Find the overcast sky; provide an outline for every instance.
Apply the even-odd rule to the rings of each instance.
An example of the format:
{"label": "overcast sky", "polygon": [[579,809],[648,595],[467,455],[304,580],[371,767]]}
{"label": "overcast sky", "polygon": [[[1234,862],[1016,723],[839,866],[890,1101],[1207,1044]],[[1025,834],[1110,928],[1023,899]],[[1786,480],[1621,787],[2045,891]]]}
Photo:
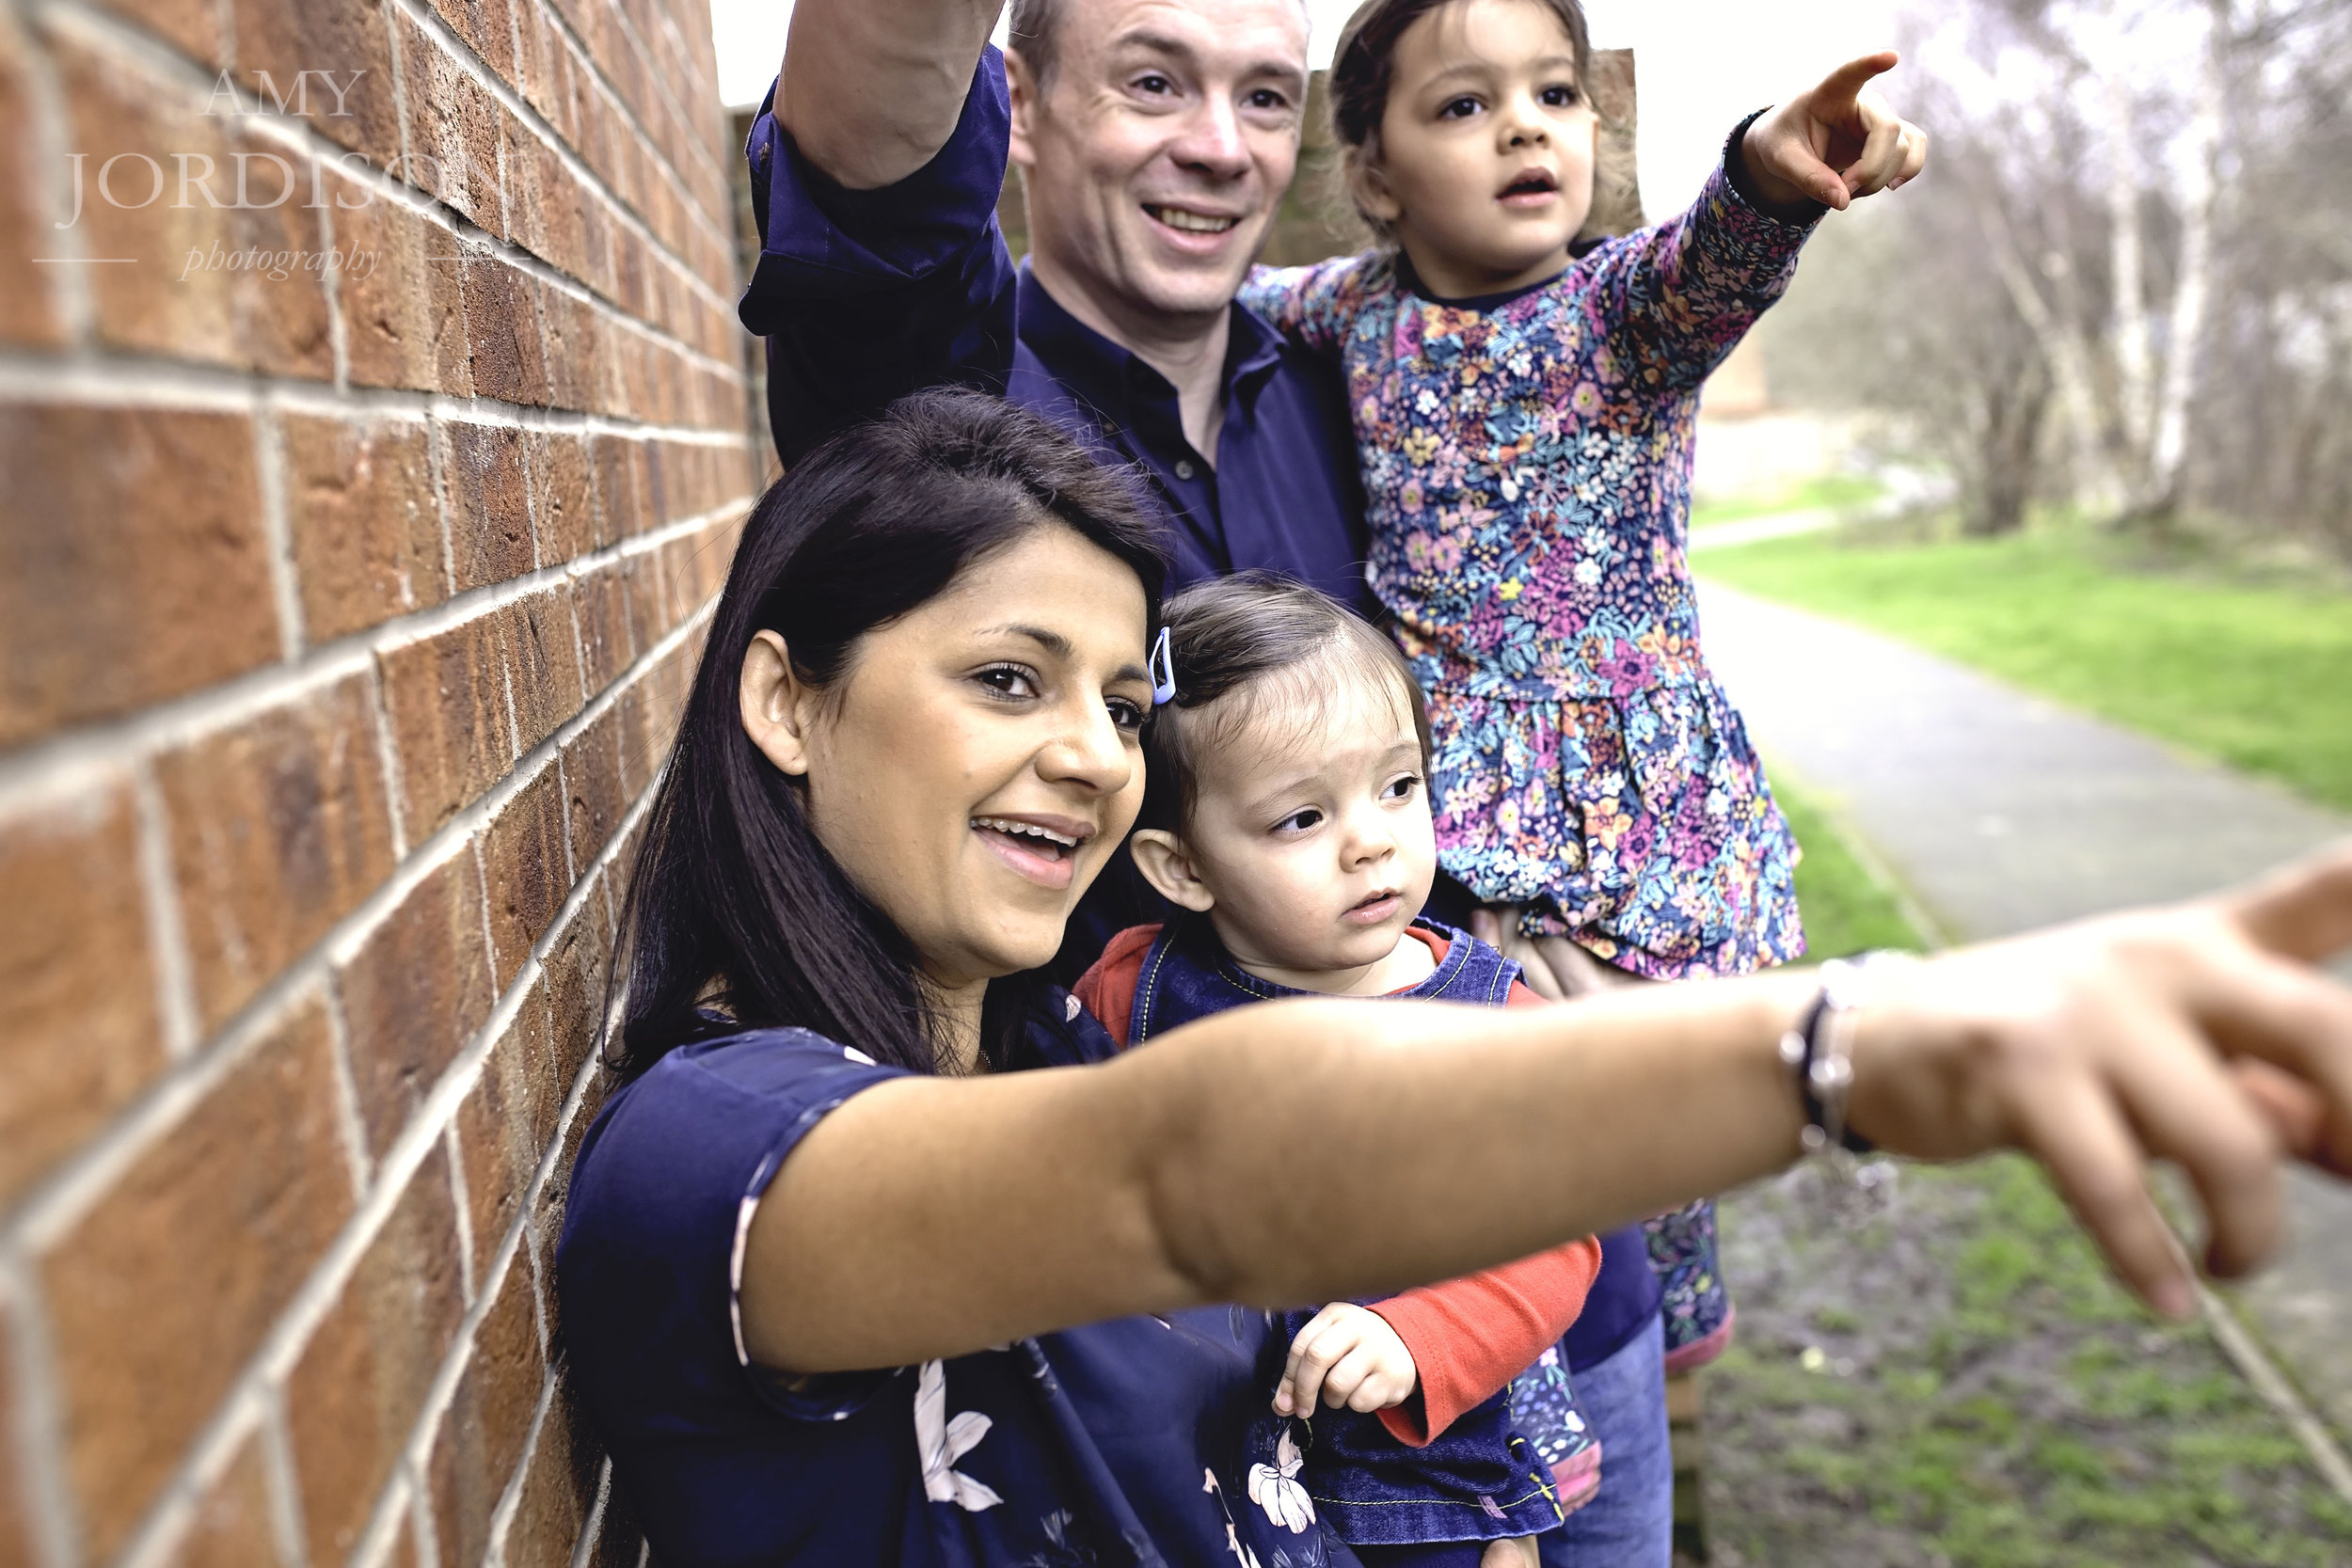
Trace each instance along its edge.
{"label": "overcast sky", "polygon": [[[1656,219],[1688,205],[1718,155],[1724,135],[1738,118],[1820,77],[1838,62],[1893,42],[1897,0],[1786,0],[1772,6],[1750,0],[1585,0],[1596,47],[1631,47],[1636,50],[1642,186],[1648,214]],[[711,0],[722,90],[730,103],[749,104],[762,96],[781,56],[790,0]],[[1314,64],[1327,65],[1332,40],[1357,0],[1310,0]],[[1902,103],[1899,70],[1885,85],[1899,108]]]}

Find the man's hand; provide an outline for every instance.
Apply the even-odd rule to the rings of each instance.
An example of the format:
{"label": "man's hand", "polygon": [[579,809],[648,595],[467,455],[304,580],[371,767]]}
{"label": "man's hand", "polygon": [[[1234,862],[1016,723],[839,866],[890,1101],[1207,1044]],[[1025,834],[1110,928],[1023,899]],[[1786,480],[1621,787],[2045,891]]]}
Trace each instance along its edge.
{"label": "man's hand", "polygon": [[1367,1413],[1402,1404],[1418,1386],[1418,1370],[1408,1350],[1391,1325],[1375,1312],[1343,1301],[1327,1306],[1294,1338],[1284,1371],[1272,1403],[1277,1415],[1309,1417],[1318,1403]]}
{"label": "man's hand", "polygon": [[1899,61],[1892,50],[1852,60],[1830,73],[1820,85],[1774,107],[1749,127],[1740,150],[1748,173],[1767,203],[1788,208],[1810,200],[1842,211],[1855,198],[1902,185],[1922,171],[1927,152],[1927,133],[1900,118],[1867,83]]}

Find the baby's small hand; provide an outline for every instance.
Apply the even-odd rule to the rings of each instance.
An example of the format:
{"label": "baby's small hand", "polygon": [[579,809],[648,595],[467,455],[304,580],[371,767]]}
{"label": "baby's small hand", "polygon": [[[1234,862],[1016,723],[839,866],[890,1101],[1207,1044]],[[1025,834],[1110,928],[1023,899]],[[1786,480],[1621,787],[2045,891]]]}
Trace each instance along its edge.
{"label": "baby's small hand", "polygon": [[1537,1568],[1540,1560],[1535,1537],[1501,1538],[1489,1542],[1482,1554],[1481,1568]]}
{"label": "baby's small hand", "polygon": [[1370,1412],[1401,1404],[1417,1389],[1418,1370],[1407,1348],[1388,1323],[1375,1312],[1340,1301],[1327,1306],[1294,1338],[1283,1374],[1273,1400],[1273,1410],[1283,1416],[1310,1416],[1318,1401],[1330,1407]]}

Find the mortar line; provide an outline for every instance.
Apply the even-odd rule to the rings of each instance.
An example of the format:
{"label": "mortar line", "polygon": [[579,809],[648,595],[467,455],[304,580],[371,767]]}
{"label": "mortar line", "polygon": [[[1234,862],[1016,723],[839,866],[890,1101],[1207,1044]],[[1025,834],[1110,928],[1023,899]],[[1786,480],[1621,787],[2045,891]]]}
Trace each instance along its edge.
{"label": "mortar line", "polygon": [[290,664],[298,661],[304,653],[306,634],[292,553],[291,530],[285,489],[283,437],[277,410],[264,396],[251,417],[260,516],[273,597],[279,624],[281,660]]}
{"label": "mortar line", "polygon": [[[126,1563],[139,1552],[156,1550],[174,1509],[189,1505],[199,1477],[220,1463],[219,1451],[240,1433],[233,1422],[246,1402],[282,1382],[396,1206],[399,1197],[473,1085],[491,1050],[519,1014],[521,1000],[544,972],[544,958],[587,902],[582,886],[574,886],[545,936],[481,1029],[465,1044],[381,1161],[381,1178],[367,1203],[356,1211],[276,1320],[222,1400],[221,1406],[183,1449],[180,1465],[164,1483],[121,1557]],[[428,1444],[469,1354],[473,1333],[498,1293],[495,1282],[462,1317],[446,1364],[435,1380],[412,1442]],[[543,1156],[501,1251],[507,1267],[523,1243],[530,1208],[562,1153],[569,1123],[599,1065],[593,1053],[576,1076],[555,1135]],[[651,807],[651,786],[628,812],[597,866],[604,871],[637,820]]]}
{"label": "mortar line", "polygon": [[736,425],[661,425],[596,412],[393,388],[355,388],[340,392],[329,382],[92,347],[60,354],[0,347],[0,402],[249,413],[266,397],[287,412],[339,418],[441,418],[480,423],[717,449],[751,449],[752,435]]}
{"label": "mortar line", "polygon": [[71,212],[69,190],[69,114],[46,42],[36,36],[25,8],[11,6],[10,24],[21,34],[28,95],[33,106],[32,128],[42,214],[50,220],[45,243],[57,245],[74,260],[68,265],[42,268],[44,294],[56,311],[68,343],[85,346],[93,335],[97,317],[87,277],[87,252],[78,225],[63,227],[65,214]]}
{"label": "mortar line", "polygon": [[[347,394],[350,388],[350,363],[347,325],[341,297],[340,279],[342,269],[340,265],[322,264],[321,283],[326,305],[333,370],[333,385],[338,392]],[[333,256],[338,246],[330,202],[319,206],[320,250],[322,255]]]}
{"label": "mortar line", "polygon": [[136,766],[155,752],[197,739],[372,666],[375,658],[496,612],[519,600],[636,556],[657,552],[676,539],[720,526],[746,504],[739,499],[712,512],[663,525],[553,567],[467,591],[441,602],[312,648],[299,664],[268,664],[184,696],[167,699],[116,720],[95,722],[0,754],[0,805],[68,787],[93,773]]}
{"label": "mortar line", "polygon": [[131,758],[129,771],[134,796],[138,870],[149,931],[149,947],[154,962],[160,1021],[167,1059],[183,1061],[200,1043],[199,1011],[195,998],[192,957],[170,856],[168,814],[149,756]]}
{"label": "mortar line", "polygon": [[351,1564],[378,1568],[389,1562],[397,1541],[403,1513],[414,1514],[418,1481],[397,1464],[388,1476],[348,1560]]}
{"label": "mortar line", "polygon": [[[548,143],[582,185],[603,198],[621,223],[637,230],[651,249],[681,275],[691,289],[723,309],[720,296],[609,182],[580,158],[526,102],[485,66],[435,12],[409,0],[386,0],[398,7],[466,72],[521,121],[525,129]],[[36,0],[45,23],[63,26],[150,75],[212,98],[221,79],[135,24],[83,0]],[[320,152],[348,176],[358,171],[341,161],[346,155],[365,157],[317,132],[307,120],[278,113],[232,80],[230,85],[240,106],[240,129],[297,150]],[[714,220],[689,202],[680,205],[708,229]],[[406,124],[404,119],[401,138],[406,155]]]}
{"label": "mortar line", "polygon": [[[458,853],[470,852],[475,835],[520,791],[519,777],[569,742],[691,633],[715,607],[715,598],[678,626],[585,710],[550,734],[519,768],[453,816],[365,899],[270,982],[217,1032],[211,1043],[167,1071],[119,1113],[110,1126],[72,1153],[36,1185],[0,1229],[0,1245],[18,1244],[39,1251],[59,1238],[110,1190],[121,1172],[177,1124],[310,990],[331,986],[335,968],[349,958],[413,889]],[[570,889],[533,955],[566,927],[585,899],[584,879]],[[389,1151],[376,1164],[376,1187],[367,1204],[378,1203],[387,1185],[405,1181],[421,1154],[396,1170]],[[501,1001],[492,1019],[511,1018],[520,1004]]]}
{"label": "mortar line", "polygon": [[[167,1551],[185,1537],[194,1522],[202,1497],[224,1476],[240,1445],[258,1435],[265,1411],[258,1397],[244,1389],[231,1389],[211,1424],[218,1428],[218,1438],[209,1449],[203,1464],[191,1466],[184,1488],[167,1488],[135,1526],[112,1560],[121,1568],[160,1568]],[[264,1453],[264,1489],[269,1490]],[[275,1513],[274,1499],[268,1506]]]}
{"label": "mortar line", "polygon": [[14,1330],[7,1346],[15,1395],[13,1446],[19,1457],[14,1478],[42,1568],[76,1568],[80,1561],[79,1518],[65,1462],[64,1418],[55,1380],[56,1359],[44,1307],[28,1260],[0,1247],[0,1304],[8,1305]]}
{"label": "mortar line", "polygon": [[329,982],[322,988],[328,1027],[339,1132],[345,1147],[345,1157],[352,1181],[352,1202],[355,1212],[368,1198],[371,1164],[355,1076],[350,1067],[348,1019],[342,1006],[340,987]]}
{"label": "mortar line", "polygon": [[599,1462],[596,1493],[580,1528],[569,1563],[569,1568],[588,1568],[598,1544],[612,1487],[612,1461],[607,1454]]}
{"label": "mortar line", "polygon": [[291,1568],[310,1568],[307,1534],[282,1392],[265,1392],[261,1432],[263,1445],[263,1458],[268,1475],[272,1526],[281,1560]]}
{"label": "mortar line", "polygon": [[478,1297],[475,1269],[469,1191],[454,1117],[442,1132],[454,1205],[454,1227],[457,1236],[460,1293],[464,1305],[469,1309]]}

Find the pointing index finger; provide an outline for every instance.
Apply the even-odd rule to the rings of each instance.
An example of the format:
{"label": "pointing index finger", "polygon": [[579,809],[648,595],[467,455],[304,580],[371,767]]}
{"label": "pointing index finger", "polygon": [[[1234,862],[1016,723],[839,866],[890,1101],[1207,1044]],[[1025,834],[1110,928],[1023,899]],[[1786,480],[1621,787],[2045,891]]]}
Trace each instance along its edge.
{"label": "pointing index finger", "polygon": [[1894,68],[1899,61],[1899,54],[1890,49],[1855,58],[1831,71],[1813,91],[1816,107],[1836,106],[1853,106],[1862,89],[1875,77]]}

